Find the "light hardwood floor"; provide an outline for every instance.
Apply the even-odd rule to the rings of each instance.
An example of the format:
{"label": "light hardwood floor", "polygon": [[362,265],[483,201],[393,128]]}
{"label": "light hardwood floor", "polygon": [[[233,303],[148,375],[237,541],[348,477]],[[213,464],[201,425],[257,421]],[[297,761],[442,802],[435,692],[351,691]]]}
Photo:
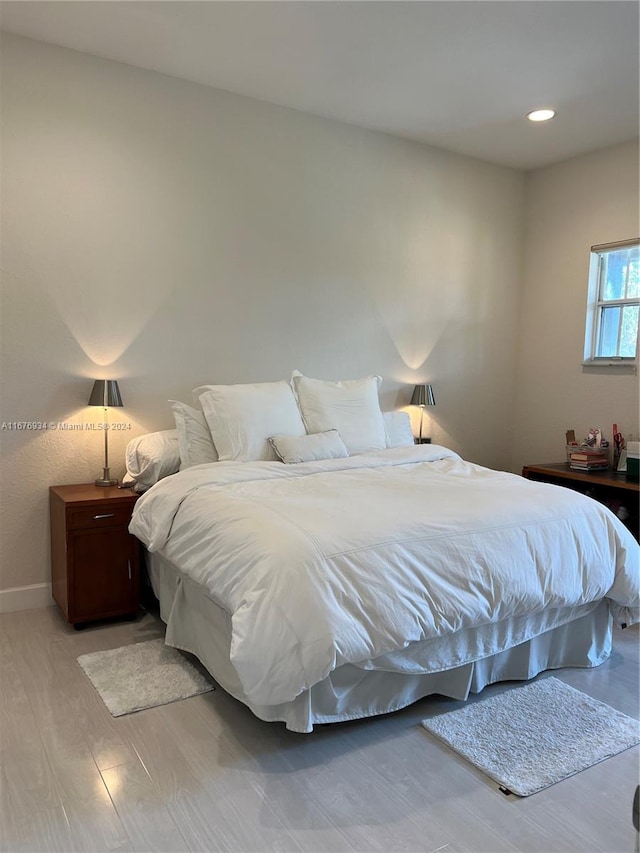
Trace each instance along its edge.
{"label": "light hardwood floor", "polygon": [[[465,851],[601,851],[633,853],[635,840],[630,816],[633,792],[638,780],[638,748],[629,750],[529,798],[504,797],[492,782],[425,732],[419,720],[461,704],[440,698],[429,698],[399,713],[380,718],[318,728],[311,736],[290,733],[280,724],[265,724],[221,690],[125,717],[112,718],[75,660],[79,654],[154,638],[164,633],[161,623],[152,616],[77,632],[65,625],[56,608],[0,615],[0,744],[2,761],[0,787],[1,850],[8,851],[289,851],[401,851],[461,853]],[[555,676],[630,715],[638,717],[638,629],[617,630],[612,658],[596,670],[563,670]],[[506,688],[494,685],[471,702]]]}

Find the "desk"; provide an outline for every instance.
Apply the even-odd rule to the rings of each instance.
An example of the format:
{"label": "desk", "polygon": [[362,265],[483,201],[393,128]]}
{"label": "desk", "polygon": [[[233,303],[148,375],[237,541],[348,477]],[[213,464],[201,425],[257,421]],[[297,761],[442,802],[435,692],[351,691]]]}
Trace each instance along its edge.
{"label": "desk", "polygon": [[547,463],[536,465],[526,465],[522,471],[522,476],[531,480],[550,483],[574,489],[601,502],[617,513],[620,507],[625,507],[630,516],[623,522],[640,542],[639,525],[639,509],[640,483],[626,479],[625,474],[604,470],[590,472],[571,469],[568,463]]}

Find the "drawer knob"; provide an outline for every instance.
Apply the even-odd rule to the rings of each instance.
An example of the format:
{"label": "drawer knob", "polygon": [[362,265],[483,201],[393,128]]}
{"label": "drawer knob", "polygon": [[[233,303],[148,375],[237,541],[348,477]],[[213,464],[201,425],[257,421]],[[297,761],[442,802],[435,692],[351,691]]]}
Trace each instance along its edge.
{"label": "drawer knob", "polygon": [[109,513],[107,514],[98,514],[93,516],[94,521],[95,520],[114,517],[116,513]]}

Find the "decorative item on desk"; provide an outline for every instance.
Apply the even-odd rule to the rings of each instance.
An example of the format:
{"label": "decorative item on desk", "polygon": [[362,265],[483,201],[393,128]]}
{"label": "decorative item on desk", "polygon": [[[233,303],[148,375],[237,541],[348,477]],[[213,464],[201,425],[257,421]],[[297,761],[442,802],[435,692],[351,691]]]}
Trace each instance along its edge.
{"label": "decorative item on desk", "polygon": [[603,438],[600,430],[592,428],[580,446],[575,440],[574,430],[566,431],[566,449],[567,461],[571,469],[587,471],[607,469],[609,465],[608,442]]}
{"label": "decorative item on desk", "polygon": [[421,410],[420,427],[417,443],[431,443],[431,438],[423,438],[422,432],[423,428],[423,419],[425,406],[435,406],[435,398],[431,384],[421,384],[415,385],[410,402],[410,405],[420,406]]}
{"label": "decorative item on desk", "polygon": [[571,452],[575,451],[579,446],[575,436],[575,431],[572,429],[565,432],[566,452],[566,460],[568,464],[571,461],[570,456]]}
{"label": "decorative item on desk", "polygon": [[625,447],[623,447],[620,452],[617,466],[615,470],[619,473],[626,473],[627,469],[627,451]]}
{"label": "decorative item on desk", "polygon": [[594,428],[590,428],[587,436],[581,445],[600,448],[609,448],[609,443],[604,437],[600,429]]}
{"label": "decorative item on desk", "polygon": [[[614,447],[613,456],[613,462],[612,466],[614,471],[619,471],[621,462],[622,453],[624,449],[625,445],[624,437],[621,432],[619,432],[617,424],[614,423],[612,430],[612,438]],[[625,471],[626,469],[626,454],[625,456]]]}
{"label": "decorative item on desk", "polygon": [[110,474],[108,456],[108,407],[122,407],[123,404],[119,389],[117,380],[95,380],[91,394],[88,403],[89,406],[102,406],[104,409],[104,421],[103,425],[104,435],[104,456],[103,477],[95,480],[95,485],[100,486],[110,486],[119,484],[117,479],[111,479]]}

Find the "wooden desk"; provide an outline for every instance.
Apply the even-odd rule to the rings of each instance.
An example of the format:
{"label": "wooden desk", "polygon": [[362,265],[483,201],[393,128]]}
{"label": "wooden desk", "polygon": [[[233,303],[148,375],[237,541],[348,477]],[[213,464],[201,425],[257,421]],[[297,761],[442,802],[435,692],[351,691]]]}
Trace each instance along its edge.
{"label": "wooden desk", "polygon": [[525,466],[522,471],[522,476],[531,480],[550,483],[574,489],[605,504],[616,513],[622,506],[628,511],[629,517],[623,521],[635,537],[640,541],[639,522],[639,505],[640,485],[637,481],[628,480],[625,474],[608,470],[586,471],[571,469],[568,463],[547,463]]}

